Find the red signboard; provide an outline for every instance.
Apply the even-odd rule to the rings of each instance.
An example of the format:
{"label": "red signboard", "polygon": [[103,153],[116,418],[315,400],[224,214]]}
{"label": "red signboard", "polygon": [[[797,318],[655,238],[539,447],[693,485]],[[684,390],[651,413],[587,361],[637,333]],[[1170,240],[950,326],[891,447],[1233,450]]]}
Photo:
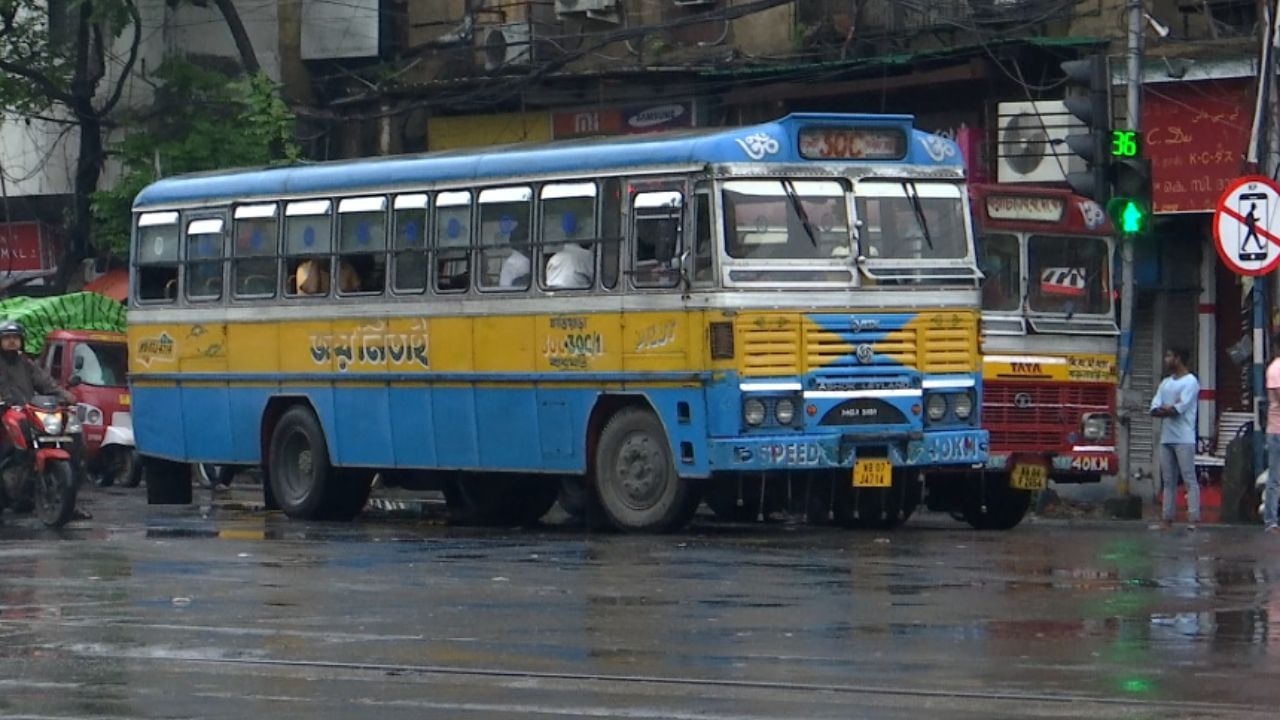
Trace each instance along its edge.
{"label": "red signboard", "polygon": [[29,273],[50,270],[56,267],[57,244],[53,240],[53,233],[34,222],[16,222],[6,224],[0,222],[0,278],[17,273]]}
{"label": "red signboard", "polygon": [[645,133],[693,126],[693,104],[686,102],[631,106],[580,110],[554,113],[552,121],[554,138],[559,139],[594,136]]}
{"label": "red signboard", "polygon": [[1144,153],[1152,162],[1154,213],[1212,212],[1220,196],[1231,181],[1242,174],[1244,157],[1249,139],[1253,104],[1253,81],[1242,79],[1149,84],[1143,92],[1142,123],[1144,130]]}

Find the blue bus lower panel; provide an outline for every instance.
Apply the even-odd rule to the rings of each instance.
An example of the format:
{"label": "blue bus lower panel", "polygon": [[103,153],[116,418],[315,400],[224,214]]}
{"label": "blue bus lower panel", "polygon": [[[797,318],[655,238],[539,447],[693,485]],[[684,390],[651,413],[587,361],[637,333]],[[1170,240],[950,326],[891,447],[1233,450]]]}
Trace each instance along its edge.
{"label": "blue bus lower panel", "polygon": [[894,466],[932,466],[936,465],[971,466],[985,462],[988,449],[988,433],[983,430],[930,431],[919,439],[858,437],[854,435],[799,436],[795,434],[744,438],[716,439],[711,440],[712,462],[716,470],[815,470],[824,468],[851,467],[861,452],[876,457],[888,457]]}
{"label": "blue bus lower panel", "polygon": [[[480,469],[549,472],[581,472],[587,468],[586,427],[601,391],[593,388],[537,387],[401,387],[373,384],[356,386],[258,386],[136,387],[132,390],[135,432],[141,453],[183,461],[253,465],[261,463],[262,417],[273,397],[303,398],[313,407],[324,429],[332,462],[339,466]],[[983,462],[987,454],[987,432],[975,429],[930,431],[914,441],[890,432],[880,440],[864,429],[818,436],[795,433],[709,440],[703,388],[636,389],[627,393],[647,399],[663,423],[681,476],[705,477],[714,471],[849,467],[860,452],[886,456],[897,466],[940,465],[964,466]]]}
{"label": "blue bus lower panel", "polygon": [[[444,468],[577,473],[586,470],[586,427],[601,391],[593,388],[535,387],[400,387],[373,383],[367,385],[269,386],[232,385],[159,387],[139,386],[131,389],[138,448],[145,454],[182,461],[254,465],[262,463],[262,419],[271,398],[305,399],[313,408],[324,430],[334,465],[364,467]],[[707,434],[701,387],[634,391],[652,404],[663,422],[682,474],[704,477],[711,469],[704,438]]]}

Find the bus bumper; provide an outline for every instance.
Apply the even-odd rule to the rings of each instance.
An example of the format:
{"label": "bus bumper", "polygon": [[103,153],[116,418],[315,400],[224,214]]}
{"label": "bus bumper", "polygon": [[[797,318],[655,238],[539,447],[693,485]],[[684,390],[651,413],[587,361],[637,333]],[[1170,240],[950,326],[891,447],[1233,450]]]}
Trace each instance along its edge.
{"label": "bus bumper", "polygon": [[[1103,475],[1112,475],[1118,473],[1118,455],[1113,451],[1108,449],[1100,451],[1082,450],[1065,450],[1060,452],[1044,454],[1041,459],[1046,466],[1050,475],[1058,483],[1098,482]],[[1024,460],[1035,457],[1034,453],[1014,453],[996,450],[990,453],[986,463],[986,470],[1001,472],[1013,469],[1015,455]]]}
{"label": "bus bumper", "polygon": [[860,435],[856,436],[831,435],[800,437],[793,435],[767,436],[710,440],[712,470],[736,471],[749,470],[817,470],[827,468],[851,468],[860,452],[873,457],[888,457],[895,467],[979,466],[987,462],[988,434],[984,429],[969,430],[935,431],[911,436],[905,433],[894,433],[877,436]]}

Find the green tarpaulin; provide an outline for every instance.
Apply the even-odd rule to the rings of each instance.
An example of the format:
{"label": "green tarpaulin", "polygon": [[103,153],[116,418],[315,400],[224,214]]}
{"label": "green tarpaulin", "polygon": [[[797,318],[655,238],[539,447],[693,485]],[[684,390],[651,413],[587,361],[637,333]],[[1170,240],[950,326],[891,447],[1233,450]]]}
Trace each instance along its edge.
{"label": "green tarpaulin", "polygon": [[46,335],[53,330],[95,330],[124,332],[126,325],[126,310],[122,304],[103,295],[91,292],[81,292],[64,295],[42,298],[19,297],[0,300],[0,318],[19,321],[26,330],[25,351],[36,356],[43,348]]}

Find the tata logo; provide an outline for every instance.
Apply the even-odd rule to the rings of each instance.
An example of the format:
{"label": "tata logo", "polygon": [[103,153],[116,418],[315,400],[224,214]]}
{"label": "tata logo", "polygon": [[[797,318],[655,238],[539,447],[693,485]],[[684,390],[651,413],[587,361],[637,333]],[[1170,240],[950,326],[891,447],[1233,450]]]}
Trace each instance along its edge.
{"label": "tata logo", "polygon": [[1022,409],[1026,409],[1032,407],[1033,399],[1030,393],[1020,392],[1015,395],[1014,402],[1015,407]]}
{"label": "tata logo", "polygon": [[862,319],[853,317],[850,321],[850,328],[855,333],[866,331],[876,330],[880,328],[880,320],[872,318]]}
{"label": "tata logo", "polygon": [[1041,363],[1016,362],[1011,363],[1012,372],[1015,374],[1038,375],[1043,373]]}
{"label": "tata logo", "polygon": [[855,355],[858,361],[862,364],[869,364],[874,358],[874,351],[871,345],[863,343],[857,346],[855,351]]}

